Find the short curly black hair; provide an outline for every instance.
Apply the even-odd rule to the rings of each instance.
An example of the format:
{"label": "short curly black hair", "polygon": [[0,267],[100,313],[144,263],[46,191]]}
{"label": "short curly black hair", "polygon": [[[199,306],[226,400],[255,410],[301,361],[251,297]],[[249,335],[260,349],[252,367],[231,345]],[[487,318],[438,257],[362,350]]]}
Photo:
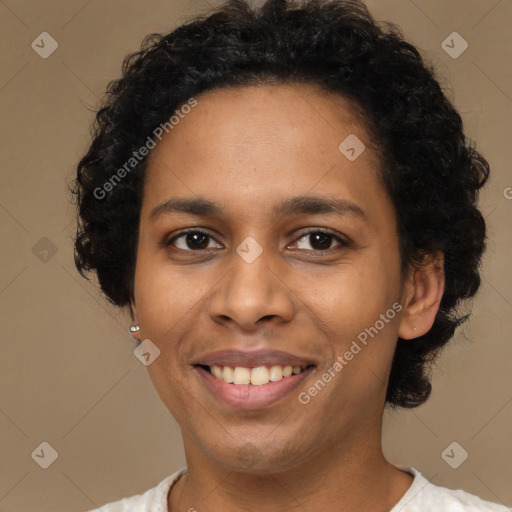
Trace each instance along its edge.
{"label": "short curly black hair", "polygon": [[75,264],[82,275],[94,270],[107,299],[120,307],[128,305],[132,296],[141,203],[147,157],[142,158],[112,186],[112,177],[175,111],[197,95],[215,88],[276,83],[309,83],[350,100],[355,112],[362,112],[365,127],[379,148],[382,179],[396,210],[402,270],[421,263],[423,255],[440,251],[444,254],[445,290],[436,319],[429,332],[413,341],[398,339],[385,399],[388,406],[413,408],[426,401],[431,392],[430,373],[432,361],[467,316],[459,314],[461,303],[475,295],[480,285],[479,269],[486,239],[486,224],[477,207],[478,192],[488,178],[489,165],[464,134],[461,117],[442,91],[432,65],[425,62],[416,48],[404,40],[401,29],[391,22],[376,22],[364,4],[357,0],[269,0],[259,9],[252,8],[243,0],[229,0],[223,5],[185,23],[168,34],[151,34],[143,40],[141,50],[125,57],[121,78],[108,84],[106,99],[96,116],[92,144],[79,163],[72,189],[78,209],[78,226],[75,241]]}

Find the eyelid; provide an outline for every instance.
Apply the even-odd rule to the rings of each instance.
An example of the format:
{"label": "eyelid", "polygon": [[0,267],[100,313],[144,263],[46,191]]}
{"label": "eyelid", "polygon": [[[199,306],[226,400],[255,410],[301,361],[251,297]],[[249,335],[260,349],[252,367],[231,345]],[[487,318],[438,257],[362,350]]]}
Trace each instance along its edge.
{"label": "eyelid", "polygon": [[[292,243],[296,243],[303,237],[311,234],[320,233],[326,234],[331,236],[338,241],[340,246],[344,247],[348,247],[352,244],[349,238],[335,231],[328,228],[316,227],[304,228],[306,230],[298,233]],[[175,240],[189,233],[199,233],[205,235],[219,243],[214,236],[205,228],[196,227],[198,228],[188,228],[180,231],[170,238],[165,239],[162,245],[166,247],[171,246]],[[208,251],[209,249],[190,250],[175,248],[185,252],[192,252],[200,253],[204,251]],[[309,250],[307,251],[318,253],[332,251],[336,247],[324,250]]]}

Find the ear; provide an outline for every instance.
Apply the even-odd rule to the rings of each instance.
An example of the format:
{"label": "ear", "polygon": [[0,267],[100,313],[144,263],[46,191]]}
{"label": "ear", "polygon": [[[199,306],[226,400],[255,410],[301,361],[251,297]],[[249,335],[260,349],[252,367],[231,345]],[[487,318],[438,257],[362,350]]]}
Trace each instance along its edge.
{"label": "ear", "polygon": [[402,339],[412,339],[426,334],[433,325],[444,291],[445,282],[444,265],[444,255],[441,251],[434,254],[426,254],[420,266],[413,267],[410,271],[404,287],[404,291],[402,296],[404,311],[401,320],[398,333]]}
{"label": "ear", "polygon": [[[131,325],[138,325],[137,315],[135,303],[133,298],[131,298],[129,307],[130,309],[130,315],[132,320]],[[140,330],[135,332],[130,332],[130,335],[135,339],[139,341],[141,341],[140,334]]]}

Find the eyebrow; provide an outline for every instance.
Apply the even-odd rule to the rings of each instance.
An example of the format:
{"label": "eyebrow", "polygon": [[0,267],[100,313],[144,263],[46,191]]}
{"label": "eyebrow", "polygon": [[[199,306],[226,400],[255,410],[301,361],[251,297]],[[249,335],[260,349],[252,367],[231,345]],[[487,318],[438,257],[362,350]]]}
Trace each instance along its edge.
{"label": "eyebrow", "polygon": [[[363,210],[355,203],[346,199],[309,195],[311,196],[299,196],[288,199],[272,208],[272,214],[273,218],[287,217],[295,215],[312,215],[317,214],[330,215],[334,214],[341,215],[349,214],[360,218],[366,220],[367,218]],[[165,214],[178,213],[183,213],[206,217],[209,216],[221,216],[225,213],[224,209],[219,203],[200,197],[191,199],[185,198],[171,198],[166,200],[154,208],[150,213],[150,218],[153,219]]]}

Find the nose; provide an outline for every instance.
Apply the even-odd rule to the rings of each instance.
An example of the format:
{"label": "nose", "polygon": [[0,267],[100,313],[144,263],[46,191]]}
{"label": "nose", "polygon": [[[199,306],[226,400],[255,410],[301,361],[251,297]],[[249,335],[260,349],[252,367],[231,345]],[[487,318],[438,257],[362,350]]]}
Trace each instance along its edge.
{"label": "nose", "polygon": [[209,313],[213,321],[224,324],[236,324],[241,331],[256,331],[264,322],[288,322],[293,318],[296,308],[293,298],[293,292],[283,278],[284,274],[278,270],[279,262],[271,262],[272,257],[269,250],[264,250],[258,258],[250,263],[246,261],[237,253],[233,252],[231,268],[218,284],[210,298]]}

